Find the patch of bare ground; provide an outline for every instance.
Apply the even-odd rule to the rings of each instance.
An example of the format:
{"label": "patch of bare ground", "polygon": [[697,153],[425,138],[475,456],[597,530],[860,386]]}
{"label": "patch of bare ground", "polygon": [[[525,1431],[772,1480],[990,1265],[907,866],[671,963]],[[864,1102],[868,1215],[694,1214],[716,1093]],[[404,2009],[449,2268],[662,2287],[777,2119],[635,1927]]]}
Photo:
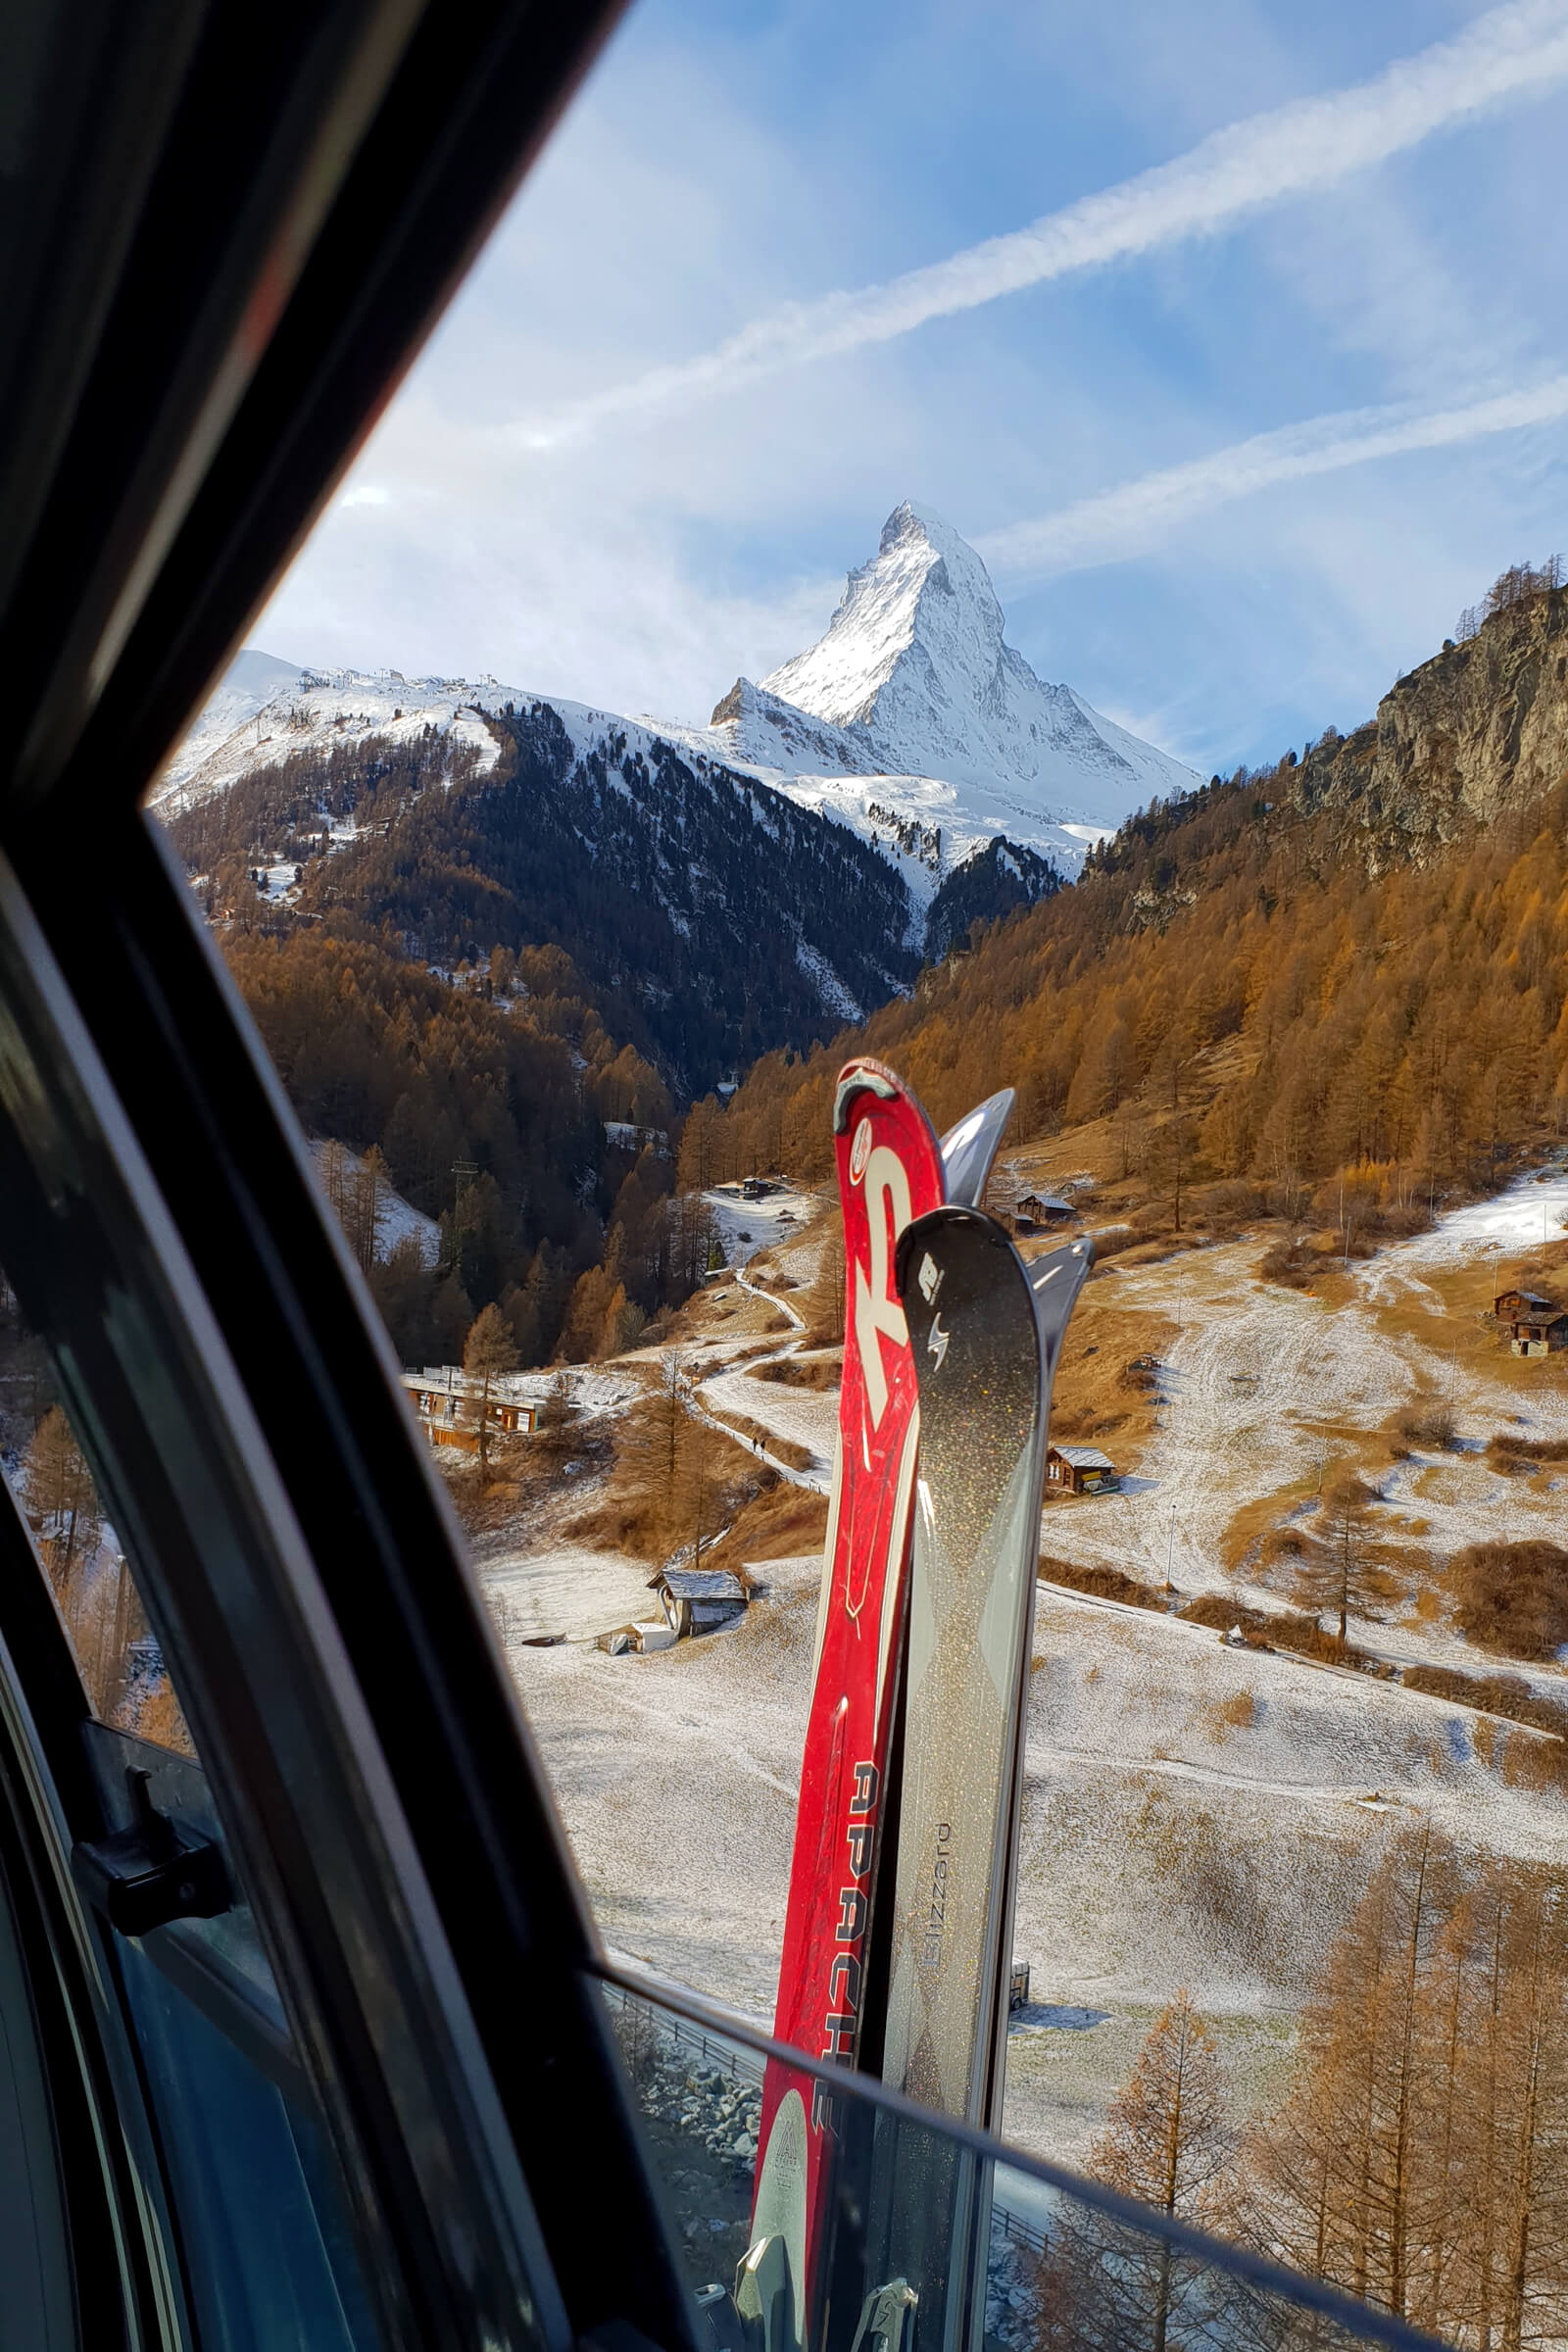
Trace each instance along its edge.
{"label": "patch of bare ground", "polygon": [[1158,1423],[1158,1361],[1179,1336],[1179,1326],[1159,1313],[1120,1307],[1114,1299],[1086,1291],[1079,1298],[1056,1373],[1050,1429],[1054,1441],[1115,1439],[1117,1468],[1132,1469]]}
{"label": "patch of bare ground", "polygon": [[1558,1298],[1568,1293],[1568,1239],[1537,1247],[1524,1253],[1500,1256],[1496,1262],[1497,1295],[1503,1288],[1536,1289],[1549,1297]]}
{"label": "patch of bare ground", "polygon": [[1083,1564],[1042,1553],[1036,1573],[1044,1581],[1096,1597],[1114,1600],[1130,1606],[1162,1610],[1168,1605],[1163,1591],[1131,1576],[1116,1567],[1104,1563]]}
{"label": "patch of bare ground", "polygon": [[515,1531],[571,1494],[564,1483],[569,1475],[585,1486],[604,1474],[611,1465],[613,1449],[609,1426],[604,1421],[584,1425],[568,1420],[557,1426],[545,1425],[530,1437],[494,1440],[483,1468],[476,1457],[446,1448],[435,1449],[436,1464],[465,1530],[475,1539]]}
{"label": "patch of bare ground", "polygon": [[1308,1474],[1275,1491],[1250,1498],[1236,1509],[1218,1542],[1220,1563],[1233,1575],[1265,1567],[1283,1559],[1298,1556],[1302,1543],[1293,1524],[1298,1516],[1311,1507],[1318,1484],[1314,1475]]}
{"label": "patch of bare ground", "polygon": [[822,1551],[827,1524],[827,1497],[775,1478],[744,1506],[723,1536],[704,1550],[704,1565],[741,1572],[746,1564]]}
{"label": "patch of bare ground", "polygon": [[1243,1690],[1209,1703],[1204,1710],[1204,1720],[1210,1736],[1217,1744],[1224,1744],[1236,1732],[1251,1729],[1258,1718],[1259,1710],[1257,1698],[1251,1690]]}
{"label": "patch of bare ground", "polygon": [[833,1352],[806,1354],[800,1353],[777,1357],[768,1362],[753,1364],[751,1377],[794,1388],[819,1392],[838,1389],[842,1380],[842,1349]]}

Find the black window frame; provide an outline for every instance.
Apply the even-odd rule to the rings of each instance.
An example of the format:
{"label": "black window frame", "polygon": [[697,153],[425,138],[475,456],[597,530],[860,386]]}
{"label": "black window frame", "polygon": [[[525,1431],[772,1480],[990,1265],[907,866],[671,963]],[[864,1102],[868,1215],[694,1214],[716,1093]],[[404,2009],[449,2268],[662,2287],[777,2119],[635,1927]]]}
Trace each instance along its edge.
{"label": "black window frame", "polygon": [[[298,2051],[336,2150],[389,2343],[560,2344],[621,2325],[679,2351],[691,2324],[608,2033],[583,1974],[594,1936],[555,1812],[442,1494],[413,1432],[388,1352],[247,1018],[140,796],[312,523],[616,16],[616,0],[247,0],[73,8],[23,3],[15,114],[0,151],[0,277],[12,341],[0,393],[0,1250],[124,1541],[261,1927]],[[18,1576],[0,1598],[14,1704],[0,1729],[0,1792],[70,2030],[100,2136],[136,2109],[114,2004],[90,1992],[96,1936],[63,1871],[66,1845],[107,1826],[81,1756],[83,1698],[69,1658]],[[152,2226],[120,2297],[136,2341],[179,2338]],[[134,2210],[157,2167],[133,2161],[103,2211]],[[4,1542],[31,1554],[20,1518]]]}

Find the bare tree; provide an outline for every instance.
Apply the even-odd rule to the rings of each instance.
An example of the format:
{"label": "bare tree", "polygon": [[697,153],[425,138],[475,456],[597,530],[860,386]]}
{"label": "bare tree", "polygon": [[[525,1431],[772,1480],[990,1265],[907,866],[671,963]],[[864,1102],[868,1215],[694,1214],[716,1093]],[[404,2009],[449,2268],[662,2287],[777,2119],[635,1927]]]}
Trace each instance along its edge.
{"label": "bare tree", "polygon": [[1376,1618],[1390,1592],[1390,1580],[1373,1553],[1369,1513],[1376,1496],[1356,1475],[1341,1475],[1326,1488],[1318,1514],[1321,1535],[1313,1550],[1302,1561],[1296,1576],[1300,1600],[1316,1615],[1328,1614],[1336,1618],[1338,1639],[1343,1647],[1347,1640],[1348,1614]]}
{"label": "bare tree", "polygon": [[[1090,2151],[1087,2169],[1094,2178],[1164,2215],[1211,2227],[1229,2220],[1237,2140],[1230,2120],[1228,2087],[1215,2041],[1184,1987],[1156,2018],[1127,2082],[1110,2102],[1104,2130]],[[1135,2230],[1083,2207],[1061,2207],[1055,2232],[1040,2267],[1039,2289],[1045,2324],[1040,2342],[1065,2352],[1169,2352],[1171,2342],[1252,2341],[1256,2333],[1234,2315],[1228,2328],[1218,2306],[1219,2284],[1208,2268],[1178,2252],[1156,2229]]]}
{"label": "bare tree", "polygon": [[517,1368],[518,1352],[512,1329],[497,1303],[492,1301],[475,1319],[468,1332],[464,1348],[464,1372],[470,1378],[482,1382],[478,1411],[478,1449],[481,1474],[488,1470],[489,1411],[492,1382]]}
{"label": "bare tree", "polygon": [[58,1592],[65,1599],[74,1564],[95,1550],[104,1521],[96,1488],[63,1407],[53,1405],[38,1424],[24,1458],[27,1502],[35,1520],[39,1544]]}

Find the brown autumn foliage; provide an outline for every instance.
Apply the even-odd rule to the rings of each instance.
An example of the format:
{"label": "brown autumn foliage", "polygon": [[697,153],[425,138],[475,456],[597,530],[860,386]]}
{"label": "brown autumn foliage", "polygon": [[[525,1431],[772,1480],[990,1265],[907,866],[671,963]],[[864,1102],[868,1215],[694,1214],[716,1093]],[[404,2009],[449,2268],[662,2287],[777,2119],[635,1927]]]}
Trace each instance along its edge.
{"label": "brown autumn foliage", "polygon": [[1161,1591],[1108,1564],[1082,1564],[1043,1554],[1039,1558],[1037,1574],[1043,1580],[1074,1591],[1143,1608],[1162,1610],[1166,1606],[1165,1596]]}
{"label": "brown autumn foliage", "polygon": [[1427,1825],[1399,1832],[1377,1859],[1360,1902],[1330,1949],[1301,2022],[1282,2101],[1245,2133],[1236,2128],[1220,2046],[1184,1990],[1157,2019],[1090,2156],[1090,2173],[1149,2209],[1143,2228],[1063,2199],[1031,2280],[1035,2343],[1054,2352],[1174,2352],[1180,2345],[1322,2343],[1339,2332],[1240,2278],[1223,2277],[1157,2233],[1160,2213],[1208,2226],[1467,2352],[1511,2352],[1561,2341],[1568,2327],[1568,1954],[1559,1887],[1543,1872],[1496,1860],[1463,1862]]}
{"label": "brown autumn foliage", "polygon": [[1495,1434],[1487,1444],[1487,1456],[1494,1466],[1509,1474],[1525,1472],[1543,1464],[1568,1461],[1568,1440],[1529,1440],[1509,1432]]}
{"label": "brown autumn foliage", "polygon": [[1548,1659],[1568,1639],[1568,1550],[1547,1541],[1536,1539],[1516,1542],[1487,1542],[1464,1547],[1451,1557],[1448,1576],[1455,1599],[1457,1621],[1464,1636],[1479,1646],[1525,1659]]}
{"label": "brown autumn foliage", "polygon": [[691,1375],[680,1351],[666,1348],[645,1396],[615,1422],[610,1477],[584,1510],[564,1530],[569,1540],[626,1552],[635,1557],[662,1560],[684,1547],[693,1547],[706,1565],[708,1550],[758,1495],[778,1484],[778,1474],[694,1410]]}
{"label": "brown autumn foliage", "polygon": [[[1090,2150],[1090,2177],[1159,2215],[1226,2231],[1235,2206],[1238,2136],[1232,2121],[1228,2081],[1213,2034],[1184,1986],[1160,2013],[1144,2043],[1130,2077],[1108,2105],[1104,2128]],[[1239,2305],[1227,2315],[1226,2283],[1152,2230],[1134,2229],[1088,2205],[1060,2202],[1032,2280],[1038,2317],[1034,2342],[1045,2352],[1129,2352],[1135,2345],[1158,2352],[1206,2341],[1257,2341]]]}
{"label": "brown autumn foliage", "polygon": [[1419,1396],[1408,1405],[1397,1410],[1393,1418],[1393,1431],[1396,1442],[1392,1448],[1397,1459],[1402,1449],[1415,1448],[1446,1450],[1452,1446],[1456,1430],[1456,1419],[1451,1405],[1433,1396]]}
{"label": "brown autumn foliage", "polygon": [[[986,1091],[1009,1083],[1019,1090],[1018,1134],[1102,1118],[1137,1098],[1149,1106],[1146,1174],[1174,1203],[1177,1181],[1263,1179],[1276,1214],[1337,1224],[1354,1255],[1368,1235],[1406,1228],[1439,1194],[1489,1181],[1527,1130],[1568,1116],[1568,784],[1417,867],[1398,863],[1372,875],[1338,812],[1301,810],[1270,777],[1241,775],[1135,816],[1090,862],[1080,884],[982,934],[971,951],[925,974],[920,989],[812,1054],[764,1056],[725,1109],[704,1101],[688,1119],[681,1174],[701,1139],[706,1164],[747,1165],[763,1138],[779,1139],[787,1165],[808,1178],[828,1173],[833,1075],[848,1051],[873,1052],[902,1071],[941,1128]],[[1152,1168],[1158,1128],[1176,1116],[1197,1121],[1186,1168]]]}
{"label": "brown autumn foliage", "polygon": [[764,1473],[764,1481],[750,1501],[744,1504],[725,1533],[704,1552],[704,1565],[744,1575],[746,1563],[803,1555],[820,1555],[824,1545],[827,1522],[827,1497]]}
{"label": "brown autumn foliage", "polygon": [[1282,1649],[1326,1663],[1349,1666],[1382,1679],[1391,1678],[1395,1669],[1321,1627],[1312,1615],[1257,1610],[1218,1592],[1200,1593],[1176,1611],[1183,1620],[1226,1633],[1238,1627],[1249,1643]]}
{"label": "brown autumn foliage", "polygon": [[1463,2347],[1517,2347],[1561,2337],[1568,2318],[1568,2038],[1562,2028],[1568,1969],[1557,1890],[1539,1874],[1492,1860],[1467,1870],[1429,1828],[1412,1828],[1395,1841],[1332,1953],[1301,2026],[1289,2098],[1247,2150],[1256,2238],[1288,2262]]}
{"label": "brown autumn foliage", "polygon": [[1530,1725],[1568,1740],[1568,1704],[1536,1692],[1522,1677],[1511,1675],[1471,1676],[1455,1669],[1419,1665],[1405,1667],[1402,1679],[1405,1688]]}
{"label": "brown autumn foliage", "polygon": [[1273,1245],[1264,1252],[1258,1263],[1258,1273],[1261,1278],[1286,1288],[1300,1291],[1310,1290],[1321,1267],[1322,1259],[1306,1247],[1300,1238],[1297,1237]]}
{"label": "brown autumn foliage", "polygon": [[788,1356],[751,1366],[751,1377],[808,1391],[822,1392],[838,1388],[842,1378],[842,1354],[830,1352],[817,1354]]}

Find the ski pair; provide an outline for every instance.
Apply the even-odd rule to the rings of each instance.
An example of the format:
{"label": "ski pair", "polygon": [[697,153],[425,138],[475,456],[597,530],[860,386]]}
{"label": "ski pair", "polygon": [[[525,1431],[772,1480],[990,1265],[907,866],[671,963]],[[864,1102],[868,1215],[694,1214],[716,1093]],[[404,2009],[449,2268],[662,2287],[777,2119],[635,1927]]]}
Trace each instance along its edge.
{"label": "ski pair", "polygon": [[[996,1985],[1011,1916],[1011,1874],[1049,1375],[1088,1253],[1057,1252],[1041,1293],[1062,1298],[1054,1344],[1043,1330],[1021,1262],[999,1227],[976,1211],[1012,1098],[992,1097],[938,1143],[918,1104],[881,1064],[860,1060],[840,1073],[834,1119],[845,1241],[847,1325],[839,1434],[776,2020],[778,2037],[840,2063],[869,2065],[924,2101],[967,2120],[999,2121],[1001,2061]],[[751,2251],[745,2270],[769,2343],[802,2342],[826,2291],[821,2240],[834,2143],[831,2106],[812,2078],[775,2062],[765,2080]],[[961,1559],[921,1470],[905,1779],[918,1798],[916,1817],[889,1842],[900,1794],[894,1745],[907,1598],[910,1516],[924,1390],[932,1382],[938,1453],[977,1394],[982,1417],[1005,1395],[1004,1441],[1014,1446],[1004,1525],[991,1530],[986,1563]],[[943,1805],[954,1746],[993,1756],[988,1785],[962,1788],[966,1811],[938,1825],[939,1850],[927,1858],[930,1804]],[[929,1867],[940,1889],[954,1877],[954,1929],[920,1944],[915,1932]],[[985,1490],[945,1457],[941,1491]],[[968,1604],[977,1571],[996,1587],[978,1618]],[[1009,1267],[1028,1329],[1007,1316]],[[964,1732],[969,1714],[984,1727],[979,1748]],[[926,1352],[910,1348],[910,1310]],[[945,1379],[955,1328],[962,1337]],[[891,2214],[879,2235],[901,2234]]]}

